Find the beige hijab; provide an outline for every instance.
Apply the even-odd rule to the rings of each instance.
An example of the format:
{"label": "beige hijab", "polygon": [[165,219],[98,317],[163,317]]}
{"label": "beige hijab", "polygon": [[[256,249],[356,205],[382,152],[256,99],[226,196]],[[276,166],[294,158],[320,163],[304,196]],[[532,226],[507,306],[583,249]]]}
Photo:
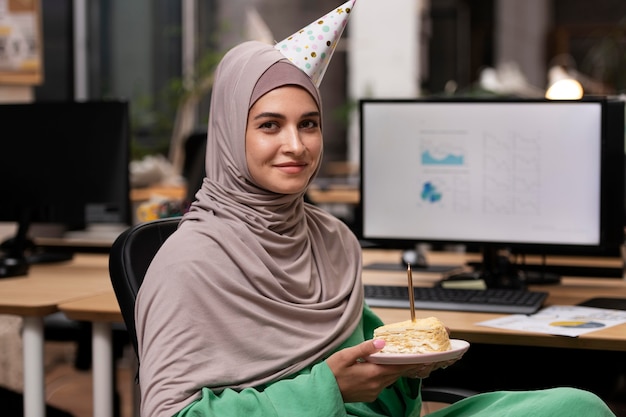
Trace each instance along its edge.
{"label": "beige hijab", "polygon": [[[255,184],[248,172],[245,155],[245,133],[248,109],[257,96],[276,86],[276,75],[266,84],[262,75],[284,65],[273,66],[278,61],[288,62],[271,46],[257,42],[247,42],[233,49],[224,57],[217,71],[209,121],[206,163],[207,175],[190,211],[184,218],[178,231],[166,242],[150,267],[137,299],[136,316],[140,358],[140,378],[143,416],[170,416],[199,397],[201,388],[207,387],[216,392],[229,388],[237,390],[266,384],[294,373],[323,359],[354,331],[362,315],[361,252],[357,239],[344,224],[324,211],[303,202],[303,194],[283,195],[264,190]],[[319,105],[319,93],[308,78],[286,71],[283,84],[297,84],[308,90]]]}

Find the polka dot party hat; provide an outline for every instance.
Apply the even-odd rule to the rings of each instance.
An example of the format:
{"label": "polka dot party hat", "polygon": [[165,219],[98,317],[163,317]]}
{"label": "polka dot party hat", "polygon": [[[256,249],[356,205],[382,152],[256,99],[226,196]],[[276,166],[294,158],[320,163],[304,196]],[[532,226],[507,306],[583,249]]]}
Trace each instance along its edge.
{"label": "polka dot party hat", "polygon": [[318,88],[345,27],[356,0],[350,0],[282,41],[274,46],[294,64],[306,73]]}

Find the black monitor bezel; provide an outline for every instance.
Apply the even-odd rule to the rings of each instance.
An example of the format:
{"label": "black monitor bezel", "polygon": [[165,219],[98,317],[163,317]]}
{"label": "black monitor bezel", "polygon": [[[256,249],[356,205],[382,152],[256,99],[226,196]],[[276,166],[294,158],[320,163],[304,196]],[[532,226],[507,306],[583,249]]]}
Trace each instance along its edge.
{"label": "black monitor bezel", "polygon": [[441,244],[463,244],[474,247],[497,246],[525,253],[574,255],[613,255],[623,242],[625,218],[624,209],[624,101],[605,97],[587,97],[578,101],[599,103],[601,107],[601,140],[600,207],[600,242],[596,245],[576,245],[529,242],[525,243],[515,242],[477,240],[440,240],[429,238],[400,239],[392,237],[384,238],[367,236],[364,231],[365,209],[363,205],[366,181],[364,174],[365,150],[364,152],[363,108],[369,103],[500,103],[561,103],[568,105],[577,102],[565,100],[531,99],[515,98],[474,98],[460,97],[444,98],[431,98],[400,99],[390,98],[367,98],[359,100],[360,179],[359,186],[361,201],[357,209],[357,235],[365,244],[390,249],[409,249],[420,243]]}
{"label": "black monitor bezel", "polygon": [[[49,178],[43,178],[41,182],[46,186],[31,190],[25,188],[19,198],[12,197],[5,200],[0,204],[0,221],[6,222],[19,221],[20,213],[30,208],[32,222],[63,223],[71,229],[79,229],[86,226],[85,219],[77,216],[84,216],[84,211],[78,212],[85,203],[85,194],[91,184],[80,172],[71,171],[76,168],[62,167],[63,163],[80,157],[81,152],[67,147],[60,138],[49,137],[45,139],[51,142],[51,146],[58,146],[66,150],[67,156],[56,165],[57,169],[50,169],[49,177],[65,178],[68,182],[57,187],[50,183]],[[129,168],[131,139],[129,113],[129,103],[124,100],[91,100],[87,101],[49,101],[26,103],[10,103],[0,104],[0,115],[5,107],[9,113],[17,111],[24,115],[33,114],[33,124],[41,123],[36,116],[47,112],[53,114],[63,114],[65,118],[73,114],[88,114],[92,117],[99,117],[98,122],[110,122],[115,125],[110,129],[119,130],[111,140],[111,152],[116,147],[116,160],[111,162],[116,164],[115,204],[120,213],[119,217],[120,223],[130,225],[132,221]],[[76,141],[81,133],[68,126],[68,131],[73,136],[70,141]],[[16,161],[24,164],[22,170],[28,170],[33,163],[30,158],[25,161]],[[93,173],[104,181],[109,177],[107,172]],[[13,137],[5,140],[20,140],[20,131],[12,132]],[[1,180],[6,184],[13,179],[9,177]],[[15,191],[18,184],[11,185]],[[33,154],[42,150],[33,149]],[[83,132],[86,138],[89,132]],[[95,198],[90,203],[96,203]],[[61,175],[58,171],[65,171]],[[112,192],[108,188],[107,193]],[[46,157],[42,155],[37,158]],[[82,126],[80,122],[76,124]]]}
{"label": "black monitor bezel", "polygon": [[[7,197],[0,201],[0,221],[18,224],[14,237],[5,237],[0,246],[0,277],[27,274],[29,264],[39,259],[64,260],[75,251],[83,251],[83,246],[68,247],[60,244],[60,254],[49,253],[43,258],[40,252],[50,249],[54,251],[57,245],[35,245],[32,224],[43,223],[60,228],[60,239],[64,231],[81,230],[98,223],[127,227],[132,224],[132,206],[130,198],[130,170],[129,166],[131,151],[130,106],[127,100],[93,100],[89,101],[46,101],[26,103],[0,103],[0,115],[5,115],[6,145],[0,177]],[[24,143],[11,149],[12,142],[26,139]]]}

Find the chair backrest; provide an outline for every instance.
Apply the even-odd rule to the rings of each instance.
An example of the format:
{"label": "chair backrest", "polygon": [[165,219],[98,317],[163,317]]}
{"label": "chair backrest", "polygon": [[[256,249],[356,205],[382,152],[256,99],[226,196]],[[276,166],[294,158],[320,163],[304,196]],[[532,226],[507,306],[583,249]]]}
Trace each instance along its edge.
{"label": "chair backrest", "polygon": [[136,354],[138,353],[137,338],[134,317],[134,310],[136,297],[150,263],[161,246],[165,241],[177,228],[181,217],[174,217],[155,220],[138,224],[128,229],[119,236],[112,245],[109,258],[109,272],[112,284],[128,333]]}

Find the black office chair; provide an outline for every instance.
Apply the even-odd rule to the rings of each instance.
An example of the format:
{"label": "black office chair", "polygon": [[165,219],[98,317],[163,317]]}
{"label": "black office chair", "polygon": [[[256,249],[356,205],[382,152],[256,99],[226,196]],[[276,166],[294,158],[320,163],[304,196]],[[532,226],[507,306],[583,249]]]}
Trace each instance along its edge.
{"label": "black office chair", "polygon": [[166,218],[138,224],[128,229],[117,238],[111,248],[109,260],[109,271],[112,284],[130,339],[137,355],[138,351],[134,314],[135,300],[149,265],[157,252],[166,239],[176,230],[180,221],[180,216],[171,218]]}
{"label": "black office chair", "polygon": [[[158,250],[165,241],[177,228],[181,217],[174,217],[155,220],[139,224],[128,229],[117,238],[110,251],[109,270],[112,283],[130,339],[136,354],[138,353],[137,340],[134,316],[135,299],[149,265]],[[424,402],[432,402],[450,404],[475,393],[464,389],[431,387],[423,387],[422,392],[422,398]]]}
{"label": "black office chair", "polygon": [[191,133],[187,138],[184,145],[185,155],[182,170],[182,174],[187,183],[187,189],[186,200],[192,203],[195,199],[195,194],[201,187],[205,174],[206,141],[207,135],[206,129]]}

